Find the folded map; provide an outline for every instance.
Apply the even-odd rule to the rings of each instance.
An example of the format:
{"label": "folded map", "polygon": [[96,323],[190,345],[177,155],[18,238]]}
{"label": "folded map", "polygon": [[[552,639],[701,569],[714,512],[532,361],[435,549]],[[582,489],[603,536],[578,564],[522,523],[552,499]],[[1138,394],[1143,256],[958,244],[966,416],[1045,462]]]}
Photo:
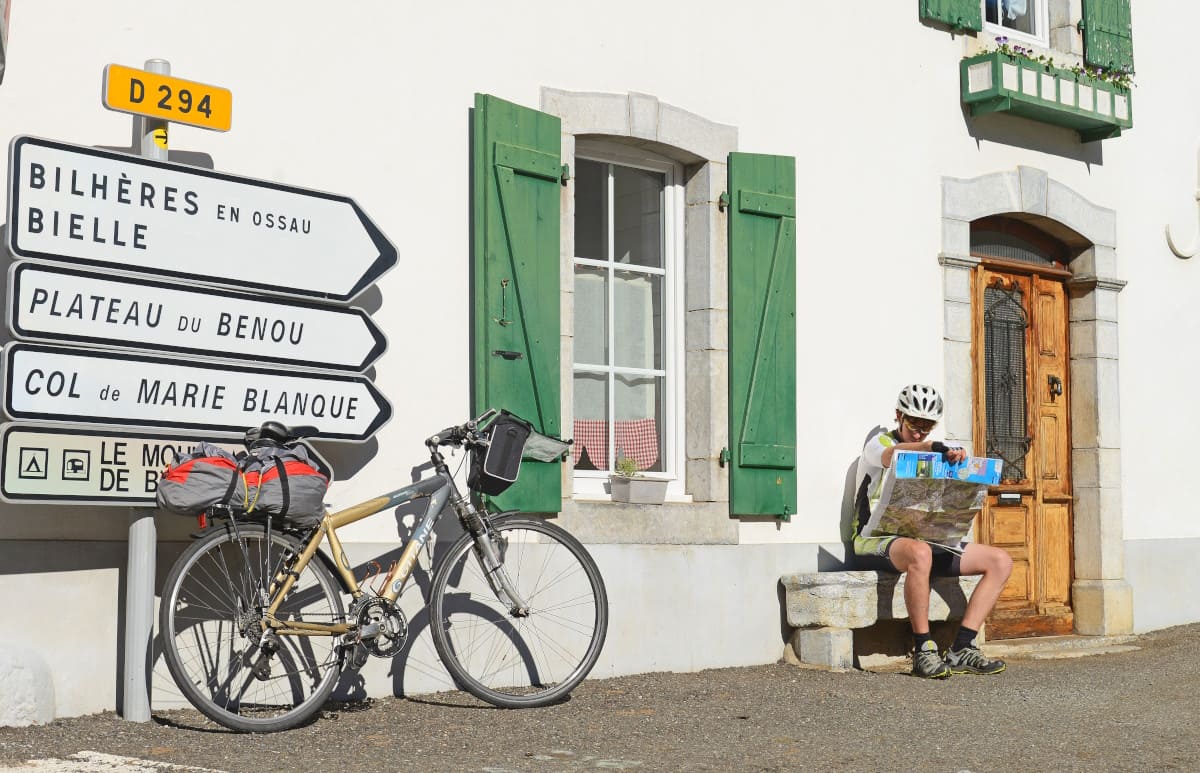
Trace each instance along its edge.
{"label": "folded map", "polygon": [[968,536],[976,513],[982,508],[989,485],[999,484],[1002,467],[1002,460],[983,457],[971,457],[952,465],[939,453],[907,451],[898,451],[893,454],[892,466],[886,470],[881,496],[863,532],[865,536],[899,535],[918,539],[956,549]]}

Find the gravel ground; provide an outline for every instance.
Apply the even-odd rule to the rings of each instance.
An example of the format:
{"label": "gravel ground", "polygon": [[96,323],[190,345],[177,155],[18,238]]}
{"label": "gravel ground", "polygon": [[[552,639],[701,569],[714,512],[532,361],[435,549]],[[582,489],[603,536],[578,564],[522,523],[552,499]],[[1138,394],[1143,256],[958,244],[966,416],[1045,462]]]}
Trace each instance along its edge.
{"label": "gravel ground", "polygon": [[923,681],[899,673],[831,673],[781,664],[680,674],[660,673],[585,682],[565,704],[539,709],[511,711],[493,709],[459,693],[330,705],[312,724],[288,732],[261,736],[233,734],[190,711],[155,712],[151,723],[132,723],[108,713],[24,728],[0,728],[0,769],[23,768],[24,762],[90,751],[154,761],[142,771],[167,763],[230,771],[389,771],[408,768],[442,771],[573,771],[589,769],[782,771],[787,770],[903,771],[1130,770],[1200,770],[1200,660],[1199,623],[1140,636],[1137,651],[1066,659],[1010,659],[1007,672],[993,677],[957,676],[945,681]]}

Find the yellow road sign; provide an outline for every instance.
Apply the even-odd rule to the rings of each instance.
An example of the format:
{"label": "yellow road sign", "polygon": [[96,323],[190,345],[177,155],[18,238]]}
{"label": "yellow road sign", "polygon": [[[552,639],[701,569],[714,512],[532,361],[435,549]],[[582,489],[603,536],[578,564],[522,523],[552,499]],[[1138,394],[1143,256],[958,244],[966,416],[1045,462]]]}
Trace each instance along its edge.
{"label": "yellow road sign", "polygon": [[102,100],[104,107],[111,110],[151,117],[217,131],[228,131],[231,125],[232,105],[232,92],[227,89],[109,63],[104,70]]}

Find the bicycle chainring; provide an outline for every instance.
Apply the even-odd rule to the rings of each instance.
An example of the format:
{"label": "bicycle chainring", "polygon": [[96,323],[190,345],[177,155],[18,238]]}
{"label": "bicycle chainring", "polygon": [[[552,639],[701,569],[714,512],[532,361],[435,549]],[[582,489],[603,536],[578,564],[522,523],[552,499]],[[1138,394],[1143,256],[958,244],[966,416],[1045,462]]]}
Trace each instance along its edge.
{"label": "bicycle chainring", "polygon": [[403,612],[387,599],[379,597],[370,597],[355,604],[356,619],[360,630],[377,625],[379,631],[373,636],[364,636],[360,642],[370,655],[381,658],[390,658],[400,653],[408,637],[408,622]]}

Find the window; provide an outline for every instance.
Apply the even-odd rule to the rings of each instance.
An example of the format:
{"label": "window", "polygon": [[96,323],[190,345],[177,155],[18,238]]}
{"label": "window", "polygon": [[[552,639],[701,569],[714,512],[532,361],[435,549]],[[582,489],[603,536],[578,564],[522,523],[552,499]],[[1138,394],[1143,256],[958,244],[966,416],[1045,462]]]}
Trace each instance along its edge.
{"label": "window", "polygon": [[981,218],[971,223],[970,232],[971,255],[1035,264],[1066,271],[1066,264],[1076,255],[1061,241],[1046,233],[1028,221],[1004,215]]}
{"label": "window", "polygon": [[984,0],[984,26],[987,31],[1012,38],[1016,40],[1047,46],[1049,42],[1048,37],[1047,0]]}
{"label": "window", "polygon": [[673,479],[682,478],[678,456],[680,424],[674,410],[680,405],[682,320],[680,305],[682,204],[681,170],[672,161],[632,154],[630,148],[606,151],[602,144],[580,143],[575,157],[574,346],[573,378],[574,456],[577,493],[598,495],[619,457],[630,457],[642,473]]}
{"label": "window", "polygon": [[[573,172],[562,199],[562,352],[571,352],[561,371],[565,429],[580,444],[580,422],[597,415],[605,464],[575,470],[562,506],[563,524],[583,540],[658,543],[736,543],[739,535],[730,514],[780,516],[796,512],[795,429],[795,162],[794,158],[737,153],[737,128],[712,122],[645,94],[578,93],[542,88],[542,110],[562,120],[563,156]],[[644,370],[655,380],[653,437],[660,447],[655,476],[668,480],[669,518],[634,519],[606,502],[605,486],[617,447],[618,393],[617,372]],[[614,289],[618,275],[661,276],[660,307],[653,309],[655,328],[643,340],[662,353],[662,363],[635,370],[618,361]],[[616,205],[617,172],[622,169],[662,174],[658,212],[649,206],[641,215],[660,224],[661,268],[617,251],[617,236],[626,213]],[[590,308],[576,282],[576,268],[609,271],[592,275],[606,301]],[[742,264],[739,297],[732,299],[727,275],[736,258]],[[737,496],[764,495],[744,506],[735,505]],[[723,206],[743,191],[747,197],[741,206]],[[738,431],[733,445],[734,425],[753,425],[754,432]],[[574,392],[594,386],[591,399]],[[605,238],[602,249],[582,246]],[[549,213],[538,215],[539,226],[549,222]],[[612,373],[611,384],[595,377]]]}

